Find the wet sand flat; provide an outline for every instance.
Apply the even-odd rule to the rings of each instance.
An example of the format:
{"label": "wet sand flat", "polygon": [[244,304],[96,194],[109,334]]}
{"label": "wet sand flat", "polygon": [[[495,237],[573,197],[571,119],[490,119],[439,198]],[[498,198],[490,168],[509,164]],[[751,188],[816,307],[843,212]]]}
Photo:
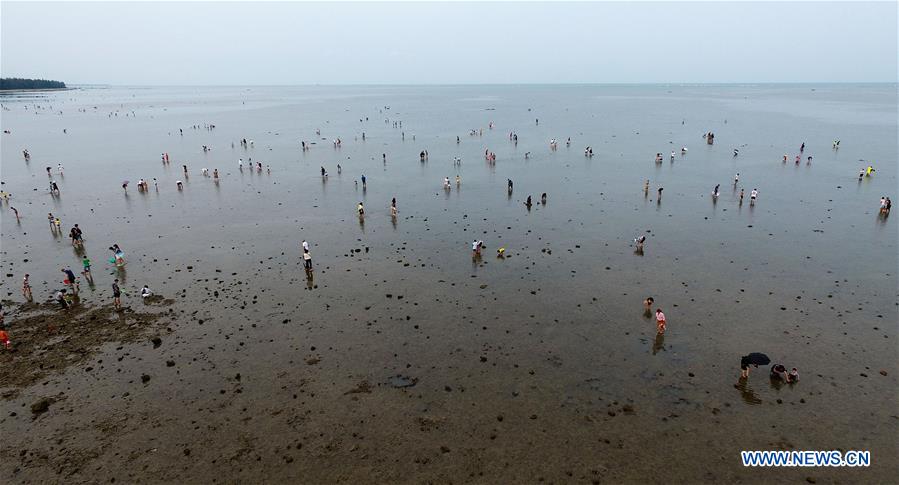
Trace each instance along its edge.
{"label": "wet sand flat", "polygon": [[[13,197],[2,208],[3,295],[7,329],[16,346],[18,323],[60,310],[22,305],[21,277],[30,272],[36,302],[45,302],[62,283],[61,267],[81,268],[65,233],[78,222],[93,266],[95,289],[82,280],[79,305],[124,331],[97,332],[95,345],[81,344],[34,382],[11,378],[13,366],[55,353],[56,335],[0,354],[3,482],[342,482],[615,483],[660,482],[890,482],[899,470],[897,462],[897,234],[895,218],[878,215],[880,197],[897,195],[896,85],[734,85],[730,86],[587,86],[106,88],[2,98],[2,181]],[[871,468],[743,468],[740,450],[834,450],[872,450]],[[776,386],[761,367],[739,384],[739,356],[758,351],[801,372],[798,385]],[[110,286],[115,277],[123,281],[125,306],[137,317],[115,322]],[[641,303],[649,295],[669,318],[662,338]],[[309,240],[315,270],[311,280],[303,273],[300,241]],[[124,248],[128,263],[123,271],[106,262],[113,242]],[[164,300],[145,304],[137,294],[146,283]],[[51,234],[46,213],[61,217],[64,235]],[[487,247],[478,261],[471,258],[471,240],[483,239]],[[137,179],[158,180],[145,194],[136,190]],[[48,165],[62,193],[48,194]],[[634,236],[647,236],[644,254],[635,254]],[[877,173],[858,181],[858,171],[869,164]],[[390,198],[397,197],[398,218],[390,219]],[[497,153],[495,165],[484,161],[485,149]],[[247,167],[250,159],[264,163],[261,173]],[[760,191],[754,207],[747,200],[753,187]],[[363,220],[354,211],[361,200],[367,211]],[[144,322],[139,336],[126,322]],[[218,184],[200,171],[220,172]],[[714,146],[701,136],[714,131]]]}

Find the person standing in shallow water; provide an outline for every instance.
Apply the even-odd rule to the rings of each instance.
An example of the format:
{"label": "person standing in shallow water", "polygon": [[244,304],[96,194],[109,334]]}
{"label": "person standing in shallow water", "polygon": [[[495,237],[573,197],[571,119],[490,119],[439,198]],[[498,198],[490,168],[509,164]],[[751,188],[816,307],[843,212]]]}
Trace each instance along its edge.
{"label": "person standing in shallow water", "polygon": [[750,365],[755,365],[756,369],[759,366],[751,363],[749,354],[741,357],[741,364],[740,362],[741,370],[741,378],[744,379],[748,378],[750,371]]}
{"label": "person standing in shallow water", "polygon": [[83,256],[82,261],[83,269],[82,273],[86,279],[90,280],[92,279],[91,268],[91,260],[87,256]]}
{"label": "person standing in shallow water", "polygon": [[644,316],[645,318],[649,318],[652,316],[652,312],[651,308],[654,303],[654,298],[650,296],[645,299],[643,303],[644,305]]}
{"label": "person standing in shallow water", "polygon": [[120,288],[118,284],[119,279],[115,279],[112,285],[113,297],[113,303],[116,310],[121,309],[121,302],[120,300],[121,292]]}
{"label": "person standing in shallow water", "polygon": [[33,297],[31,288],[29,280],[30,275],[25,273],[23,280],[23,284],[22,288],[23,296],[27,301],[31,301]]}
{"label": "person standing in shallow water", "polygon": [[113,253],[114,257],[114,263],[116,267],[120,267],[124,266],[125,262],[124,257],[124,251],[116,244],[109,248]]}
{"label": "person standing in shallow water", "polygon": [[644,245],[646,240],[646,236],[644,235],[640,235],[634,239],[634,241],[636,248],[635,252],[640,255],[642,255],[644,250]]}
{"label": "person standing in shallow water", "polygon": [[66,279],[64,283],[68,285],[71,290],[76,294],[78,290],[78,284],[74,273],[71,269],[67,268],[62,268],[61,271],[66,275]]}
{"label": "person standing in shallow water", "polygon": [[305,270],[308,274],[312,272],[312,260],[311,255],[308,249],[304,249],[303,254],[304,266]]}

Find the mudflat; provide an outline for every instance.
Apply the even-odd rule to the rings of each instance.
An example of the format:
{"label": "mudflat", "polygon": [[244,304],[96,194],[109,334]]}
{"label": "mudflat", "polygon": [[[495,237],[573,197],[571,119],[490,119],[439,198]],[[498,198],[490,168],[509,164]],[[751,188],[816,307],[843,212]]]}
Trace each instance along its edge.
{"label": "mudflat", "polygon": [[[12,349],[0,351],[0,480],[12,483],[60,482],[553,483],[738,482],[889,483],[897,474],[897,234],[895,217],[880,213],[880,197],[897,195],[896,85],[885,85],[584,86],[113,88],[3,96],[2,179],[10,198],[2,203],[3,308]],[[868,468],[744,468],[740,450],[835,450],[871,450]],[[740,356],[759,351],[801,374],[795,385],[772,381],[762,366],[740,381]],[[67,267],[79,272],[84,254],[92,260],[92,284],[81,275],[77,303],[63,311],[52,300]],[[642,302],[650,295],[668,318],[663,335]],[[84,232],[84,248],[73,248],[67,234],[76,222]],[[112,279],[121,281],[124,310],[112,308]],[[125,250],[124,267],[108,262],[113,243]],[[301,241],[308,240],[314,270],[304,272]],[[21,279],[29,273],[34,301],[22,298]],[[48,227],[47,212],[61,219],[61,231]],[[473,240],[484,240],[482,255],[472,257]],[[144,284],[155,292],[149,300],[139,297]],[[641,253],[633,241],[641,235],[647,238]]]}

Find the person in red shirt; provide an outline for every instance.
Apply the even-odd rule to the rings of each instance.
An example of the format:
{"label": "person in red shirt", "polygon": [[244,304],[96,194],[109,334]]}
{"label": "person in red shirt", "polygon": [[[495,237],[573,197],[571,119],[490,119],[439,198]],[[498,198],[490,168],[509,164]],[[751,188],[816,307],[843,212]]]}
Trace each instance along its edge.
{"label": "person in red shirt", "polygon": [[1,344],[7,349],[11,349],[11,342],[9,338],[8,333],[4,330],[0,330],[0,344]]}
{"label": "person in red shirt", "polygon": [[656,316],[658,332],[660,334],[664,334],[666,327],[666,318],[664,314],[661,309],[656,309]]}

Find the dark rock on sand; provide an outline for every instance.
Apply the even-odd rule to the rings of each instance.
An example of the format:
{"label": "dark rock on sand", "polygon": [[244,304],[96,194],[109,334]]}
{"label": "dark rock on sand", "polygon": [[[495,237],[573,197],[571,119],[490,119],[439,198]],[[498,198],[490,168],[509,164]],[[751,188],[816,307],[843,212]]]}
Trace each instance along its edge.
{"label": "dark rock on sand", "polygon": [[33,414],[38,415],[43,413],[47,411],[52,403],[56,401],[51,398],[42,398],[36,402],[31,405],[31,410]]}

